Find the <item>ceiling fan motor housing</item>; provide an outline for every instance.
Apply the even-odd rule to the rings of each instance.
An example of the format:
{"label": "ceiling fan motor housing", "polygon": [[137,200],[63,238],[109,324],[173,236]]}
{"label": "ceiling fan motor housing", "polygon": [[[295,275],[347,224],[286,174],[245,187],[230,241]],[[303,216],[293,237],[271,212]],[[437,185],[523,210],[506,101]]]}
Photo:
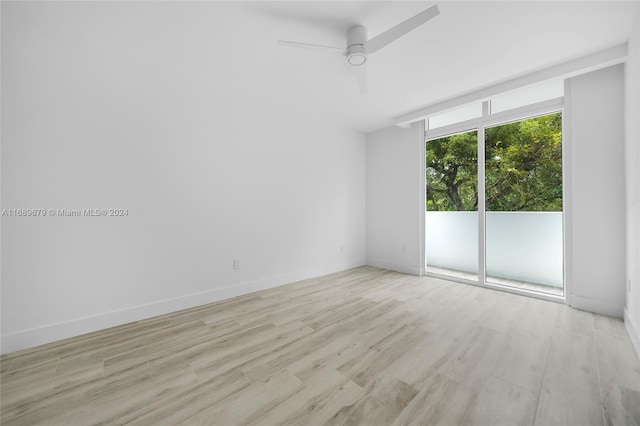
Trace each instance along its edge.
{"label": "ceiling fan motor housing", "polygon": [[367,59],[366,49],[365,51],[364,45],[367,40],[367,29],[363,26],[358,25],[350,28],[347,32],[347,54],[346,52],[347,59],[350,65],[356,66],[363,65]]}

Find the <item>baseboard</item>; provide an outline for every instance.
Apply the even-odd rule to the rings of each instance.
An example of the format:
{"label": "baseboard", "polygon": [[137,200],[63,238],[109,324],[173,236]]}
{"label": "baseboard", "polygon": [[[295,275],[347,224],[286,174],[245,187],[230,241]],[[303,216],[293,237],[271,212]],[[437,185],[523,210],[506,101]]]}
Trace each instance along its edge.
{"label": "baseboard", "polygon": [[419,266],[409,265],[405,265],[378,259],[367,259],[367,265],[395,271],[404,273],[412,275],[421,276],[421,269]]}
{"label": "baseboard", "polygon": [[624,322],[628,333],[638,356],[640,359],[640,335],[636,329],[635,329],[633,324],[629,316],[626,307],[624,310]]}
{"label": "baseboard", "polygon": [[364,259],[353,259],[329,265],[278,275],[216,289],[136,306],[44,326],[7,334],[2,336],[0,353],[4,354],[30,348],[68,338],[162,315],[254,292],[357,267],[365,265]]}
{"label": "baseboard", "polygon": [[583,297],[573,294],[571,297],[571,306],[574,308],[586,311],[600,314],[619,318],[623,318],[623,305],[612,302]]}

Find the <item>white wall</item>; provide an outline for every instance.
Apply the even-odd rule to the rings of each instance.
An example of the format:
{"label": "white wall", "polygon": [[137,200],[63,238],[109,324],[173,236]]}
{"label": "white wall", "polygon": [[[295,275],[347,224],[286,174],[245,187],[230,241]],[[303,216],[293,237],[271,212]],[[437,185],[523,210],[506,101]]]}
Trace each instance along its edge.
{"label": "white wall", "polygon": [[[2,3],[2,208],[72,209],[93,208],[126,208],[127,217],[2,217],[2,353],[11,351],[260,289],[365,264],[365,136],[328,121],[303,105],[292,103],[258,71],[245,87],[224,84],[229,73],[248,73],[225,59],[217,61],[215,44],[226,40],[206,39],[198,32],[239,20],[213,13],[201,18],[198,3],[187,4],[176,17],[176,4],[168,3]],[[122,7],[133,8],[134,15],[120,14]],[[240,259],[240,270],[233,270],[233,259]],[[228,6],[207,4],[207,8]]]}
{"label": "white wall", "polygon": [[419,275],[421,266],[420,220],[421,193],[424,189],[420,184],[421,162],[424,157],[424,129],[421,123],[416,123],[408,129],[393,127],[366,134],[366,252],[367,264],[412,274]]}
{"label": "white wall", "polygon": [[625,71],[625,84],[626,136],[625,140],[626,192],[627,258],[626,278],[628,283],[625,316],[625,322],[638,353],[640,356],[640,121],[637,117],[640,117],[640,10],[639,10],[632,35],[628,44],[629,54]]}
{"label": "white wall", "polygon": [[625,231],[624,132],[624,69],[622,64],[568,79],[567,83],[565,128],[569,127],[572,175],[570,190],[572,208],[569,223],[571,230],[573,251],[568,263],[572,269],[572,290],[571,305],[577,308],[622,317],[625,300]]}

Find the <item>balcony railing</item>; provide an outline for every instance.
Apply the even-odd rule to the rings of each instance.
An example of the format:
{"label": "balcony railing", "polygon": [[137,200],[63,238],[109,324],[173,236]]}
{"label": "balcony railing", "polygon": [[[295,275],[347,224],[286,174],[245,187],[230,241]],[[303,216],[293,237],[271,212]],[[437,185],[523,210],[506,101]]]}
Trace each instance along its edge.
{"label": "balcony railing", "polygon": [[[562,212],[486,212],[486,266],[487,280],[503,284],[511,281],[551,287],[554,293],[563,288],[563,249]],[[437,212],[427,211],[426,216],[426,245],[427,267],[439,268],[473,274],[478,273],[478,212]]]}

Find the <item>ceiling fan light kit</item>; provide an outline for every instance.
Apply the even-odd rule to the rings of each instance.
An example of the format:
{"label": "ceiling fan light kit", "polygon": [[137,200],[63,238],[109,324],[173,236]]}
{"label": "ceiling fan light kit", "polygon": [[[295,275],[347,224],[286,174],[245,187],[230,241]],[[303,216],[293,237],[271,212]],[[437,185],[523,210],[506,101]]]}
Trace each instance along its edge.
{"label": "ceiling fan light kit", "polygon": [[379,50],[440,14],[437,4],[427,9],[380,34],[369,40],[368,39],[367,28],[361,25],[357,25],[349,28],[346,35],[346,49],[343,50],[338,48],[313,44],[279,40],[279,45],[320,49],[332,49],[342,53],[347,59],[348,64],[354,67],[358,67],[359,71],[356,75],[359,80],[359,84],[362,94],[366,93],[366,81],[364,81],[364,64],[367,62],[367,53],[373,53]]}
{"label": "ceiling fan light kit", "polygon": [[362,45],[355,45],[350,47],[347,53],[347,59],[349,64],[353,66],[361,66],[366,62],[367,58],[365,50]]}

